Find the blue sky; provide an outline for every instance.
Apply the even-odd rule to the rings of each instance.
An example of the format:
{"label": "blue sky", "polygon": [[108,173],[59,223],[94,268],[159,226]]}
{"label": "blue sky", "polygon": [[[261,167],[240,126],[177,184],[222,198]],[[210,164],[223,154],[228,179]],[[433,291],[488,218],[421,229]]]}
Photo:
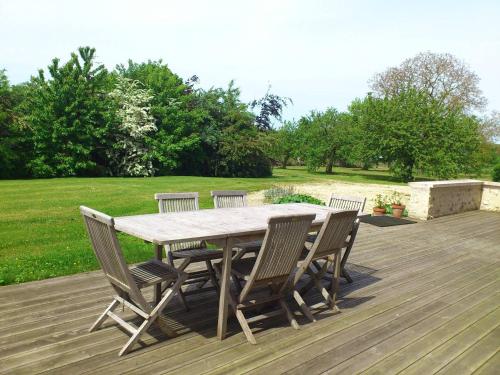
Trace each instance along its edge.
{"label": "blue sky", "polygon": [[0,0],[0,68],[5,68],[12,83],[24,82],[40,68],[45,68],[53,57],[60,57],[64,62],[78,46],[89,45],[97,49],[98,60],[111,69],[118,63],[124,63],[130,58],[138,62],[150,59],[163,59],[173,71],[186,78],[194,74],[200,76],[202,87],[225,86],[233,78],[241,89],[243,99],[249,101],[264,94],[270,83],[274,93],[292,98],[294,105],[287,109],[285,115],[286,119],[297,118],[313,109],[322,110],[332,105],[343,111],[354,98],[364,96],[368,89],[367,81],[375,74],[422,51],[449,52],[468,63],[481,79],[480,86],[489,102],[487,110],[500,110],[500,1],[426,1],[314,1],[236,1],[217,0],[205,1],[120,1],[102,0],[70,1]]}

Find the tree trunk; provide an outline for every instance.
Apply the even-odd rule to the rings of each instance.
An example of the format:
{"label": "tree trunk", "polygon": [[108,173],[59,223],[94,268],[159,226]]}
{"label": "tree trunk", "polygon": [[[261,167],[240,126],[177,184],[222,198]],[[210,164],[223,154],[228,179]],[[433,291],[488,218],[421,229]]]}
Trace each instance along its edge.
{"label": "tree trunk", "polygon": [[288,160],[288,158],[284,158],[282,161],[282,168],[285,169],[287,168]]}
{"label": "tree trunk", "polygon": [[333,172],[333,159],[329,159],[327,162],[326,167],[326,171],[325,169],[326,174],[332,174]]}

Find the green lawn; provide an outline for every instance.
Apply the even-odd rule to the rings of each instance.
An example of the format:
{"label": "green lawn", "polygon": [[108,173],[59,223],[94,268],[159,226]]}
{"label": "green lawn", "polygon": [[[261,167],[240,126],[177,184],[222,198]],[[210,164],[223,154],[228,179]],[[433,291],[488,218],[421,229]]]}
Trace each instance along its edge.
{"label": "green lawn", "polygon": [[[36,280],[97,269],[98,265],[89,244],[78,209],[79,205],[86,205],[114,216],[157,212],[157,207],[153,195],[157,192],[196,191],[200,192],[200,207],[205,208],[213,207],[210,197],[210,190],[239,189],[254,191],[268,188],[276,184],[308,183],[329,180],[366,183],[398,183],[383,170],[371,171],[363,171],[358,169],[336,168],[334,175],[328,175],[321,173],[308,173],[302,168],[290,168],[286,170],[275,168],[274,177],[262,179],[234,178],[220,178],[173,176],[146,178],[77,178],[0,181],[0,285]],[[137,262],[150,258],[153,254],[151,248],[141,242],[125,236],[120,236],[126,257],[129,262]]]}

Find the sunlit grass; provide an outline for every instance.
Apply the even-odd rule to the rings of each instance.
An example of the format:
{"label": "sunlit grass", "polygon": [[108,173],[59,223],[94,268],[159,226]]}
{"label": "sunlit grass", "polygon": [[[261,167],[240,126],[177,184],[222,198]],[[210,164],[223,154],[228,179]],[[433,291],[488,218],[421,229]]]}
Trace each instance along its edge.
{"label": "sunlit grass", "polygon": [[[97,269],[98,265],[89,244],[78,209],[79,205],[86,205],[114,216],[128,215],[157,212],[157,206],[153,197],[155,192],[196,191],[200,193],[200,208],[212,208],[210,190],[237,189],[252,191],[266,189],[277,184],[319,183],[331,180],[357,183],[400,184],[384,170],[373,170],[367,171],[349,168],[335,168],[335,174],[309,173],[302,167],[291,167],[287,169],[275,169],[272,178],[221,178],[182,176],[168,176],[149,178],[77,178],[0,181],[0,285],[41,279]],[[151,247],[142,242],[126,236],[120,236],[126,257],[129,262],[137,262],[150,258],[152,254]]]}

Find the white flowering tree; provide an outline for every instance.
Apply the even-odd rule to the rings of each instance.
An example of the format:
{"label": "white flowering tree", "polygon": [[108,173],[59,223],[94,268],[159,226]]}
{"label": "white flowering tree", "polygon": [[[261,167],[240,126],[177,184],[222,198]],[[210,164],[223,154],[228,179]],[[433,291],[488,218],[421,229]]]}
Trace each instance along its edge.
{"label": "white flowering tree", "polygon": [[123,176],[152,176],[155,171],[152,162],[151,154],[146,141],[149,134],[156,131],[157,129],[154,123],[154,119],[150,112],[150,103],[153,97],[150,91],[141,87],[141,82],[119,76],[115,88],[109,95],[118,102],[119,108],[117,112],[117,116],[119,120],[118,130],[115,142],[112,147],[108,152],[112,170],[114,175]]}

